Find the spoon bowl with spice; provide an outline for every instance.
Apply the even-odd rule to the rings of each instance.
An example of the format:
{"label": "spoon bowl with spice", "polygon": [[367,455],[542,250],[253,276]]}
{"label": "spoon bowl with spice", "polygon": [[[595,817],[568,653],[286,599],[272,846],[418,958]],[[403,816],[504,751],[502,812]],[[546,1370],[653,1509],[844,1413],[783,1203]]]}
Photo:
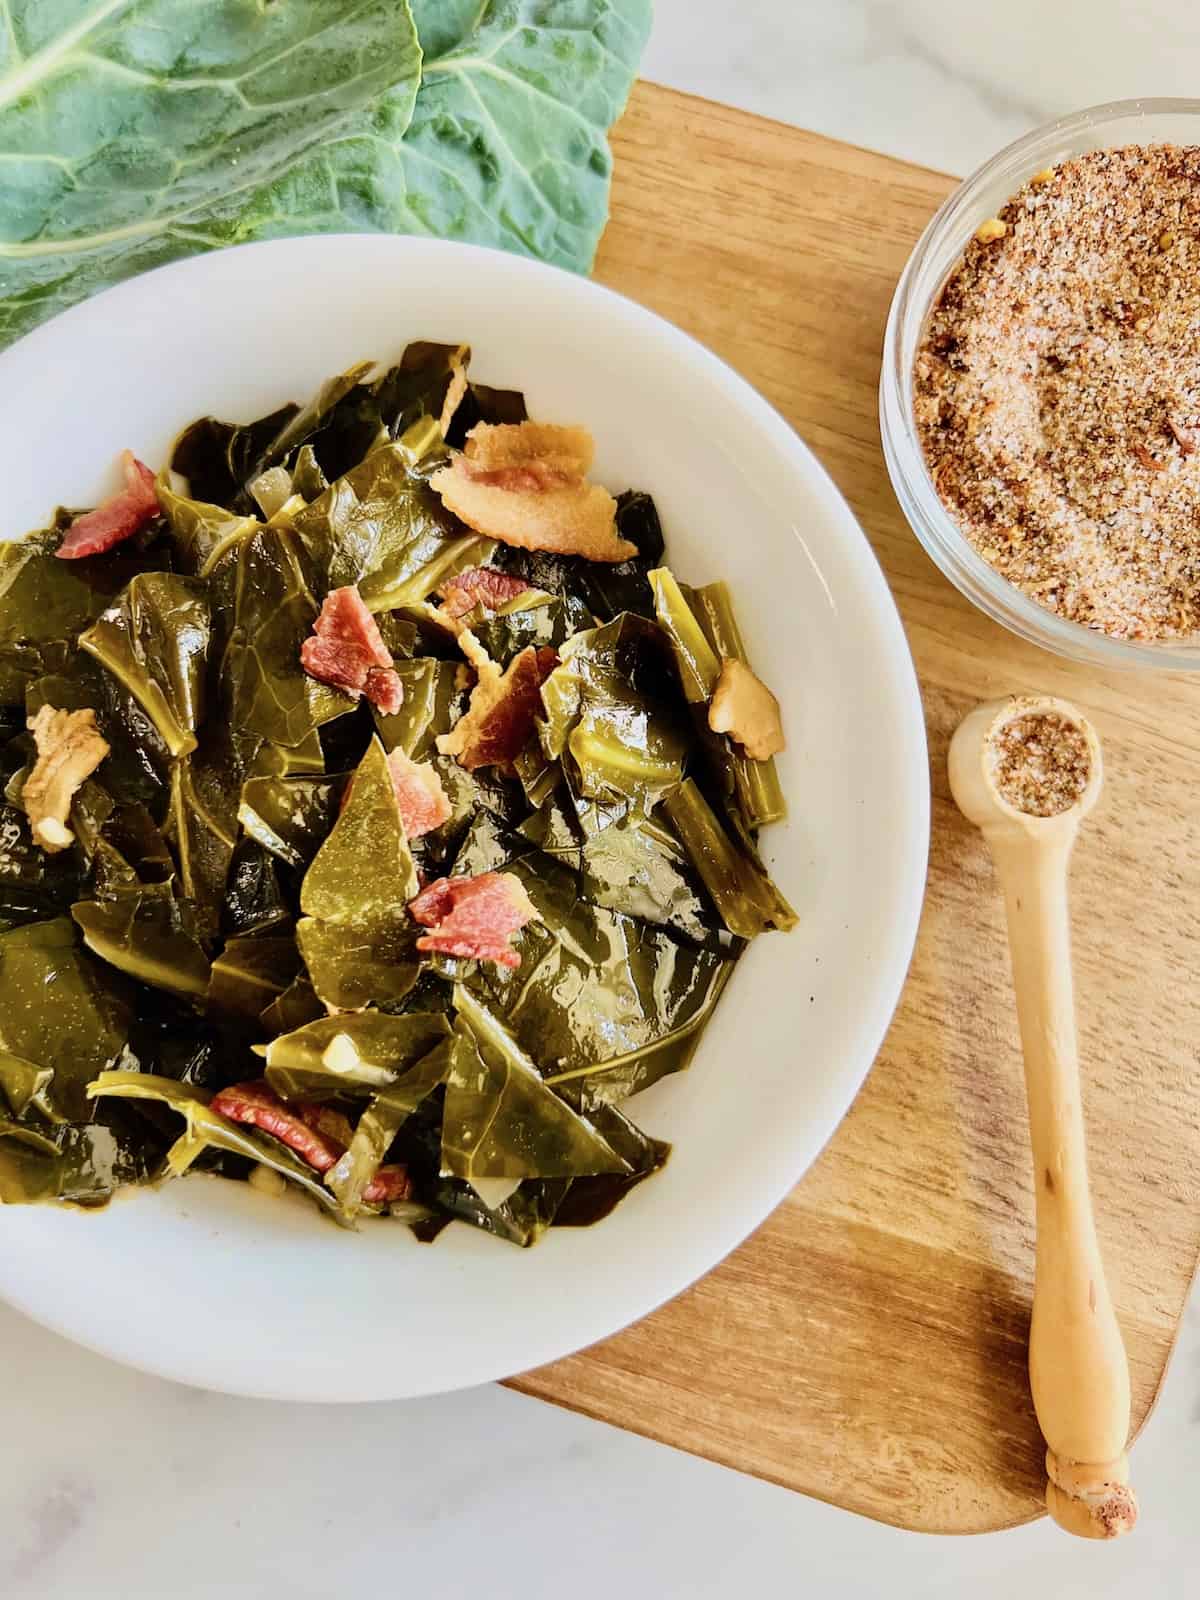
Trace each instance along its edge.
{"label": "spoon bowl with spice", "polygon": [[968,714],[954,735],[949,752],[949,782],[958,807],[984,833],[1004,895],[1015,993],[1023,1051],[1036,1196],[1036,1272],[1029,1349],[1030,1386],[1047,1450],[1047,1508],[1058,1524],[1077,1535],[1104,1540],[1131,1530],[1137,1518],[1137,1501],[1128,1485],[1129,1373],[1122,1339],[1106,1284],[1088,1185],[1074,1008],[1067,895],[1067,868],[1079,826],[1100,797],[1102,754],[1095,730],[1071,704],[1049,696],[991,702]]}
{"label": "spoon bowl with spice", "polygon": [[1200,670],[1200,101],[1156,99],[1097,106],[1037,130],[998,154],[951,195],[924,232],[900,280],[889,317],[881,382],[881,426],[885,457],[900,504],[919,539],[938,566],[979,609],[1027,640],[1087,665]]}

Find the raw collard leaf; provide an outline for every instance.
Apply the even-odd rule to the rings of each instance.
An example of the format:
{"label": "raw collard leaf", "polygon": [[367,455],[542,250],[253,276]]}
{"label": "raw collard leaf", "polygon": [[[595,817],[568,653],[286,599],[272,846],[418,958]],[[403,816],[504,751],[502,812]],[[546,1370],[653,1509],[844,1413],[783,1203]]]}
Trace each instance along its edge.
{"label": "raw collard leaf", "polygon": [[580,271],[589,268],[606,215],[611,158],[605,134],[624,105],[650,25],[649,0],[579,0],[548,6],[544,0],[496,0],[471,10],[457,0],[419,0],[416,10],[421,38],[429,41],[416,109],[400,152],[408,206],[427,232],[515,250]]}
{"label": "raw collard leaf", "polygon": [[[294,0],[266,7],[257,0],[133,0],[123,5],[86,0],[48,12],[44,0],[7,0],[8,25],[0,34],[0,144],[7,151],[5,236],[9,250],[0,309],[0,339],[5,342],[89,293],[129,274],[212,247],[283,234],[369,226],[353,190],[339,204],[338,189],[363,161],[369,129],[397,141],[407,128],[419,79],[420,51],[404,0]],[[382,151],[359,176],[358,190],[377,208],[391,153]]]}
{"label": "raw collard leaf", "polygon": [[426,48],[423,72],[413,21],[404,0],[132,0],[122,7],[91,0],[48,14],[44,0],[8,0],[9,25],[0,39],[0,144],[8,152],[5,291],[0,303],[0,342],[7,342],[73,302],[131,273],[216,246],[301,233],[368,231],[433,234],[507,248],[580,271],[588,269],[606,216],[611,160],[605,134],[624,104],[650,23],[650,0],[491,0],[483,6],[425,0],[418,6]]}
{"label": "raw collard leaf", "polygon": [[474,1050],[456,1055],[447,1084],[442,1137],[442,1174],[463,1178],[557,1178],[603,1173],[628,1173],[629,1167],[589,1122],[548,1089],[537,1070],[496,1016],[464,987],[455,996],[460,1021],[468,1029]]}
{"label": "raw collard leaf", "polygon": [[198,580],[154,572],[137,575],[119,599],[79,638],[79,645],[114,675],[150,719],[173,758],[185,755],[196,747],[196,731],[202,719],[204,683],[211,630],[211,618],[206,586]]}
{"label": "raw collard leaf", "polygon": [[123,987],[82,949],[71,921],[61,918],[0,933],[0,995],[0,1081],[15,1115],[20,1116],[32,1100],[50,1117],[87,1122],[88,1108],[84,1090],[87,1082],[117,1056],[127,1037],[132,1016]]}

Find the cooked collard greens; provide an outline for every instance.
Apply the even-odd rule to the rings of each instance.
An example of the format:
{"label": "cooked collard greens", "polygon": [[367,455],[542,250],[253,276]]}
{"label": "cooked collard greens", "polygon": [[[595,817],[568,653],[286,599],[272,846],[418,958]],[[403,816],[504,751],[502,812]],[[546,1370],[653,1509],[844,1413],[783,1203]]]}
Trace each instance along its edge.
{"label": "cooked collard greens", "polygon": [[418,343],[379,377],[365,364],[330,380],[311,401],[242,425],[202,417],[183,432],[157,475],[127,450],[120,494],[0,549],[0,1203],[104,1204],[118,1189],[198,1172],[296,1188],[343,1227],[375,1215],[404,1221],[427,1241],[456,1219],[518,1244],[602,1218],[669,1155],[617,1108],[636,1092],[685,1067],[747,941],[796,921],[756,849],[757,830],[785,814],[772,752],[783,747],[776,702],[752,671],[725,586],[690,589],[671,574],[653,501],[640,491],[614,497],[590,478],[593,444],[585,429],[529,420],[521,394],[471,382],[468,347]]}

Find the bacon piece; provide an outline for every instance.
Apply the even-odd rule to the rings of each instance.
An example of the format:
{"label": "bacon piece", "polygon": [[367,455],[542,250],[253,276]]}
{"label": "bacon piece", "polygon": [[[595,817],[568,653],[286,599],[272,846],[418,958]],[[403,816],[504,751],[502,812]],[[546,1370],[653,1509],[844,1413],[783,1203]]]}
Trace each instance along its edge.
{"label": "bacon piece", "polygon": [[74,519],[56,553],[59,558],[69,560],[104,553],[142,530],[160,511],[153,472],[126,449],[121,458],[126,487],[93,510]]}
{"label": "bacon piece", "polygon": [[[401,748],[388,753],[387,760],[407,840],[411,841],[439,827],[451,817],[452,809],[438,774],[430,763],[415,763]],[[353,779],[344,788],[339,809],[344,810],[353,787]]]}
{"label": "bacon piece", "polygon": [[96,727],[95,711],[90,708],[69,711],[46,704],[26,723],[35,740],[36,760],[24,783],[21,799],[35,842],[48,853],[56,853],[74,842],[74,834],[66,825],[75,792],[108,755],[111,749]]}
{"label": "bacon piece", "polygon": [[451,817],[452,809],[438,773],[429,762],[416,763],[402,750],[398,748],[388,754],[387,760],[407,838],[411,841],[441,826]]}
{"label": "bacon piece", "polygon": [[211,1101],[211,1109],[232,1121],[254,1127],[272,1135],[296,1153],[317,1172],[324,1172],[334,1165],[346,1147],[309,1123],[298,1110],[287,1106],[270,1088],[264,1079],[230,1086],[218,1092]]}
{"label": "bacon piece", "polygon": [[502,673],[468,630],[464,630],[459,641],[479,676],[466,711],[448,734],[437,736],[438,752],[454,755],[468,772],[489,764],[508,769],[529,740],[542,709],[540,686],[559,663],[557,654],[550,646],[524,648]]}
{"label": "bacon piece", "polygon": [[376,623],[354,585],[332,590],[326,597],[312,631],[301,647],[301,664],[311,676],[357,697],[363,693],[383,714],[396,714],[403,702],[403,686]]}
{"label": "bacon piece", "polygon": [[599,562],[619,562],[637,555],[636,546],[620,537],[615,526],[616,503],[605,489],[586,480],[595,449],[588,430],[527,421],[515,424],[479,424],[468,434],[464,451],[453,455],[450,464],[431,476],[430,483],[448,509],[474,530],[513,546],[572,555]]}
{"label": "bacon piece", "polygon": [[[230,1120],[260,1129],[281,1141],[320,1174],[329,1170],[345,1151],[354,1132],[345,1116],[332,1108],[309,1101],[288,1107],[263,1079],[227,1087],[214,1096],[210,1108]],[[402,1165],[382,1165],[362,1193],[367,1204],[383,1204],[408,1198],[412,1191],[411,1180]]]}
{"label": "bacon piece", "polygon": [[341,1145],[344,1149],[353,1137],[353,1128],[348,1119],[343,1113],[330,1106],[316,1102],[298,1102],[295,1108],[304,1122],[309,1128],[325,1137],[330,1143]]}
{"label": "bacon piece", "polygon": [[487,872],[474,877],[439,878],[427,886],[408,905],[414,920],[432,931],[417,939],[417,949],[491,962],[514,969],[520,965],[520,956],[510,943],[511,935],[538,916],[519,879],[512,874]]}
{"label": "bacon piece", "polygon": [[405,1167],[394,1164],[380,1166],[375,1176],[364,1189],[362,1198],[369,1204],[383,1204],[408,1199],[412,1193],[412,1183]]}
{"label": "bacon piece", "polygon": [[437,591],[442,600],[441,612],[448,620],[456,621],[478,606],[494,611],[507,601],[529,590],[531,586],[522,578],[488,568],[471,568],[450,579]]}

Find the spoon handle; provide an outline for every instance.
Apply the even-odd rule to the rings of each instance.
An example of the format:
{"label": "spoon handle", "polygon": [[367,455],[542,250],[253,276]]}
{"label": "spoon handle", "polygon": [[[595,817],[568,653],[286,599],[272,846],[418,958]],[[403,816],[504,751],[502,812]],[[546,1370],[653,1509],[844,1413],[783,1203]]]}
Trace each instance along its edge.
{"label": "spoon handle", "polygon": [[986,830],[1005,896],[1014,984],[1023,1050],[1036,1195],[1036,1273],[1029,1353],[1031,1389],[1038,1420],[1047,1443],[1047,1508],[1061,1526],[1084,1537],[1111,1538],[1131,1528],[1138,1512],[1124,1452],[1129,1428],[1130,1384],[1125,1350],[1105,1280],[1089,1192],[1076,1037],[1067,898],[1067,870],[1074,828],[1039,844],[1009,829]]}

